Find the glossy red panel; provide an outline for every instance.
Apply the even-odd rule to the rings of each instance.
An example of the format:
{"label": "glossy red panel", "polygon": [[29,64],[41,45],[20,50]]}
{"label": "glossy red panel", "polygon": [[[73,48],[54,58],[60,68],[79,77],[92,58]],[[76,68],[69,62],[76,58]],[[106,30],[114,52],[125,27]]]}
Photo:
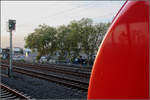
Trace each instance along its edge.
{"label": "glossy red panel", "polygon": [[100,47],[93,67],[91,76],[90,81],[88,93],[88,99],[123,99],[121,98],[128,99],[140,99],[149,98],[149,1],[143,1],[137,0],[135,1],[127,1],[117,15],[113,21]]}

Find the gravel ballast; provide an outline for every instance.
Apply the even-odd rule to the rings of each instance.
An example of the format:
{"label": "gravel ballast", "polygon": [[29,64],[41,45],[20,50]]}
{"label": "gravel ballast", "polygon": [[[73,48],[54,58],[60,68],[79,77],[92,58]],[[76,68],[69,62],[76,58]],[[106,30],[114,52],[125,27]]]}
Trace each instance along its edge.
{"label": "gravel ballast", "polygon": [[[32,98],[37,99],[83,99],[81,100],[86,99],[87,95],[87,92],[81,91],[82,90],[73,89],[70,87],[68,87],[58,84],[48,81],[32,77],[22,74],[14,72],[13,73],[13,77],[10,78],[2,76],[1,78],[1,82],[14,89],[19,90],[17,91],[24,93],[22,94],[26,94]],[[2,72],[4,72],[3,70]]]}

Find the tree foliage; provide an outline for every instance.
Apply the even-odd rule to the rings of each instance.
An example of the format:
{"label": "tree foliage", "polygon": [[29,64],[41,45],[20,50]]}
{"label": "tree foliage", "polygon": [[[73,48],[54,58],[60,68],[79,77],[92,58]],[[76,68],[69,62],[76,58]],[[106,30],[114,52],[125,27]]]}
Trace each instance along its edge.
{"label": "tree foliage", "polygon": [[36,49],[38,52],[37,60],[38,59],[42,56],[49,55],[53,55],[57,52],[59,52],[59,59],[74,58],[80,56],[81,52],[87,55],[88,59],[88,63],[92,58],[92,55],[94,55],[98,49],[99,46],[110,24],[111,23],[100,23],[94,24],[92,20],[88,18],[84,18],[78,21],[75,20],[70,22],[68,25],[62,25],[56,28],[43,24],[45,25],[39,25],[39,27],[34,30],[34,32],[29,34],[25,39],[25,43],[26,43],[25,47],[34,50]]}
{"label": "tree foliage", "polygon": [[39,25],[39,28],[36,28],[33,33],[30,34],[25,40],[26,43],[25,47],[27,48],[31,48],[29,49],[35,50],[35,48],[38,52],[37,60],[38,59],[43,55],[45,55],[52,54],[50,55],[54,54],[54,50],[55,52],[57,47],[56,32],[57,33],[56,29],[47,25]]}

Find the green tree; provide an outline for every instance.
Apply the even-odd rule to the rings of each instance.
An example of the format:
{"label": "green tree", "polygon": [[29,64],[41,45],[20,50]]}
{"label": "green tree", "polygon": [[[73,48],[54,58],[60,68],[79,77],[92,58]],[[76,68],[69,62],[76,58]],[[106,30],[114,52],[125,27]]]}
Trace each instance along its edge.
{"label": "green tree", "polygon": [[33,50],[37,49],[38,54],[37,59],[38,61],[41,57],[41,56],[45,55],[49,55],[49,54],[53,55],[56,50],[57,42],[56,36],[57,32],[56,29],[47,25],[39,25],[39,27],[35,29],[33,33],[32,33],[27,37],[25,39],[26,44],[25,47],[28,48],[32,49]]}
{"label": "green tree", "polygon": [[106,32],[109,25],[109,24],[104,23],[94,24],[93,25],[93,21],[91,19],[87,18],[84,18],[79,21],[79,22],[81,29],[79,33],[81,34],[79,35],[81,39],[81,47],[83,51],[87,56],[88,65],[93,59],[92,55],[93,57],[94,55],[94,53],[95,55],[101,42]]}
{"label": "green tree", "polygon": [[76,20],[72,21],[71,22],[68,26],[70,30],[70,33],[68,37],[70,41],[70,45],[71,53],[72,57],[75,58],[79,56],[81,51],[82,51],[81,46],[82,42],[81,44],[82,41],[80,40],[82,40],[81,33],[82,32],[80,23],[78,22],[80,21],[74,21]]}
{"label": "green tree", "polygon": [[34,50],[36,49],[38,53],[37,59],[39,60],[42,57],[40,56],[49,55],[53,55],[57,52],[59,52],[59,59],[63,60],[67,58],[75,58],[79,56],[80,56],[81,53],[85,53],[87,55],[88,59],[88,63],[92,60],[92,56],[96,53],[101,42],[107,30],[110,25],[110,23],[100,23],[94,24],[92,20],[93,19],[86,18],[82,18],[82,19],[78,21],[74,20],[70,22],[67,26],[63,25],[62,25],[57,28],[51,27],[47,25],[39,25],[39,27],[35,29],[33,33],[29,34],[25,39],[26,44],[25,47]]}
{"label": "green tree", "polygon": [[59,58],[60,60],[64,60],[69,54],[70,56],[70,50],[71,52],[70,45],[70,38],[69,37],[70,31],[68,27],[64,25],[63,25],[57,28],[57,51],[59,51],[59,56],[60,54]]}

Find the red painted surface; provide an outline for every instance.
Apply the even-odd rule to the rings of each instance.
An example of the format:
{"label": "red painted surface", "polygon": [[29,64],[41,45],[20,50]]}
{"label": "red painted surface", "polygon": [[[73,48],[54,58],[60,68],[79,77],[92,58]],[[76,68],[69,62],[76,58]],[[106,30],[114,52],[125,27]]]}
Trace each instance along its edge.
{"label": "red painted surface", "polygon": [[91,76],[90,81],[88,93],[88,99],[144,99],[149,98],[149,1],[142,1],[138,0],[134,1],[130,0],[132,1],[127,1],[116,16],[111,25],[100,47],[93,67]]}

